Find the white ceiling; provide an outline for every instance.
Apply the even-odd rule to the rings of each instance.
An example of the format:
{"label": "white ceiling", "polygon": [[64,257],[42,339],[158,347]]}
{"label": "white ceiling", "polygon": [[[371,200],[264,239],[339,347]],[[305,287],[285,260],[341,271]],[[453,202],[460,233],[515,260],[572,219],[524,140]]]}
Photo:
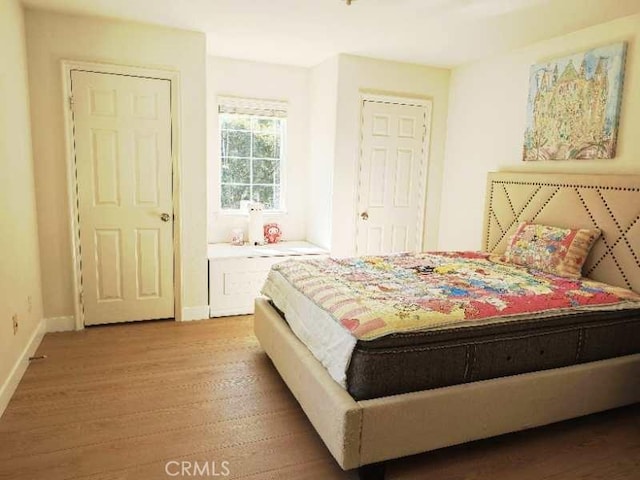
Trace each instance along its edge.
{"label": "white ceiling", "polygon": [[335,54],[344,53],[431,65],[453,66],[511,50],[539,41],[627,15],[640,12],[640,0],[354,0],[350,7],[342,0],[22,0],[27,7],[132,20],[206,32],[208,53],[212,55],[292,65],[312,66]]}

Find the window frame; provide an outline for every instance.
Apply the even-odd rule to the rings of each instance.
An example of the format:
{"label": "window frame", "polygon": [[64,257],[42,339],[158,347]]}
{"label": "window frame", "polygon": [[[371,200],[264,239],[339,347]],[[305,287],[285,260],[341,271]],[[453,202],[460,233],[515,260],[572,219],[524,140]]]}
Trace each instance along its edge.
{"label": "window frame", "polygon": [[[222,207],[222,172],[223,158],[222,153],[223,131],[221,118],[222,114],[233,114],[248,115],[252,118],[274,118],[280,120],[280,156],[273,159],[279,161],[279,180],[280,197],[279,208],[263,210],[265,215],[286,214],[287,199],[286,194],[287,137],[288,127],[288,111],[286,102],[232,97],[219,97],[218,102],[217,127],[217,144],[216,187],[217,192],[216,207],[219,214],[225,216],[241,216],[247,214],[246,210]],[[250,188],[267,184],[253,184],[253,166],[253,150],[250,157],[240,157],[250,159]],[[249,132],[253,134],[253,129]]]}

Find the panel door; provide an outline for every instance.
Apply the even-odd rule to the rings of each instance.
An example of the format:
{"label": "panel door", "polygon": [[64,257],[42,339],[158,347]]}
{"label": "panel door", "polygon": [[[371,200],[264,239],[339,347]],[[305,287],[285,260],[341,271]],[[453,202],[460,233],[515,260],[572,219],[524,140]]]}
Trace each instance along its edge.
{"label": "panel door", "polygon": [[408,105],[389,102],[364,101],[362,114],[361,153],[359,177],[356,247],[357,255],[375,255],[420,250],[422,246],[423,222],[426,193],[426,179],[427,159],[426,144],[429,108],[421,105]]}
{"label": "panel door", "polygon": [[73,116],[81,256],[82,296],[86,325],[165,318],[174,317],[173,260],[173,232],[170,82],[166,80],[100,73],[73,71],[71,76],[73,100]]}

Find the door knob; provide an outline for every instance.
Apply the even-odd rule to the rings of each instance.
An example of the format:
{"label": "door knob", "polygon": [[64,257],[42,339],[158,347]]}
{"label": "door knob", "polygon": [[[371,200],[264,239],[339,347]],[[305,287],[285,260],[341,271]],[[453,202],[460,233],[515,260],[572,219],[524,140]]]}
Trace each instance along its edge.
{"label": "door knob", "polygon": [[368,220],[369,216],[368,217],[368,212],[365,211],[360,214],[361,219],[364,220]]}
{"label": "door knob", "polygon": [[164,222],[169,222],[171,218],[170,214],[166,213],[162,213],[160,216],[160,219]]}

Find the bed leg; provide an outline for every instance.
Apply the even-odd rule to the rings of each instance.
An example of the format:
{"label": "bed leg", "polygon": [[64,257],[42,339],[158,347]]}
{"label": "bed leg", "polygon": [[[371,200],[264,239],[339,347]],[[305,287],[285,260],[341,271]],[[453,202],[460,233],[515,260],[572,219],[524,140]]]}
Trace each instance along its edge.
{"label": "bed leg", "polygon": [[359,479],[362,480],[384,480],[385,476],[386,462],[379,462],[381,463],[376,463],[362,466],[358,469]]}

